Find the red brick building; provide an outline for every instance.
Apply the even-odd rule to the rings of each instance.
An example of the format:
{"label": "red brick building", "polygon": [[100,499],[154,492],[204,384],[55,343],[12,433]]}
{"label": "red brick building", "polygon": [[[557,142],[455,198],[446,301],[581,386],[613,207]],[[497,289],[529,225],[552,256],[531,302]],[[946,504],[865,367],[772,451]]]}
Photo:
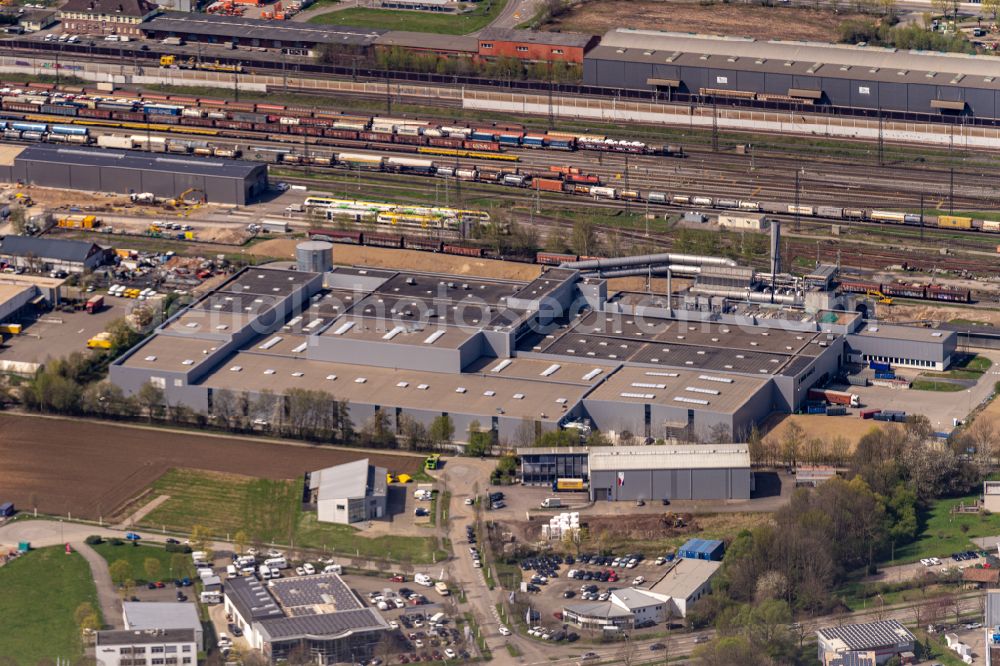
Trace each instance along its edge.
{"label": "red brick building", "polygon": [[142,22],[156,14],[159,10],[158,6],[146,0],[70,0],[58,10],[62,32],[85,35],[110,35],[115,34],[138,38],[143,36],[139,26]]}
{"label": "red brick building", "polygon": [[486,58],[511,57],[529,61],[561,61],[579,64],[583,62],[584,54],[599,42],[598,36],[575,33],[561,33],[493,28],[486,28],[479,33],[479,57]]}

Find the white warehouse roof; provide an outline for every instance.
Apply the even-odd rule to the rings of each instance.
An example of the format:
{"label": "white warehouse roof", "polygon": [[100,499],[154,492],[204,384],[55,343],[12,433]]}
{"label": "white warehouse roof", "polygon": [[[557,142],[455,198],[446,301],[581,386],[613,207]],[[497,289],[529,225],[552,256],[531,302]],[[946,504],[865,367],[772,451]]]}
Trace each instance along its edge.
{"label": "white warehouse roof", "polygon": [[623,446],[591,448],[588,462],[591,473],[598,471],[617,471],[663,469],[703,469],[750,468],[749,448],[744,444],[694,444],[686,445]]}

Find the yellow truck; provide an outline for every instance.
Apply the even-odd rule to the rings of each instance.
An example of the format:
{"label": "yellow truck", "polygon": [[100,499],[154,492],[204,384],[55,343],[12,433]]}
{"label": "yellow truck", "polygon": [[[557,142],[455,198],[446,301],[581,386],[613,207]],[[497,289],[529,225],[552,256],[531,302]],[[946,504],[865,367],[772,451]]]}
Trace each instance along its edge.
{"label": "yellow truck", "polygon": [[22,324],[0,323],[0,333],[4,333],[12,335],[19,335],[22,330]]}
{"label": "yellow truck", "polygon": [[87,347],[91,349],[111,349],[111,334],[105,331],[97,334],[87,341]]}

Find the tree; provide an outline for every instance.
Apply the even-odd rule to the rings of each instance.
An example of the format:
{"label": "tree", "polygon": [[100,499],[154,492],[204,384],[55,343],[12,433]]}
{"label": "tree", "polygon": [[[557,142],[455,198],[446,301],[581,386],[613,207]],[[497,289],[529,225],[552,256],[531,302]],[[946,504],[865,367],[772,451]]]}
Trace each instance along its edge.
{"label": "tree", "polygon": [[147,412],[148,419],[151,423],[155,415],[165,403],[165,393],[164,389],[150,382],[146,382],[140,388],[137,395],[138,402]]}
{"label": "tree", "polygon": [[131,565],[127,560],[119,559],[112,563],[109,567],[110,577],[115,584],[124,591],[131,587],[133,579],[133,573]]}
{"label": "tree", "polygon": [[994,23],[998,20],[998,15],[1000,15],[1000,0],[982,0],[982,5],[984,9],[992,15]]}
{"label": "tree", "polygon": [[74,620],[77,625],[82,624],[84,619],[88,616],[96,616],[96,610],[91,602],[81,602],[74,611]]}
{"label": "tree", "polygon": [[237,553],[241,555],[246,551],[247,544],[249,540],[247,533],[241,529],[236,532],[233,537],[233,542],[237,550]]}
{"label": "tree", "polygon": [[24,208],[20,206],[14,206],[10,210],[9,220],[12,226],[13,231],[15,235],[24,235],[26,224],[26,214]]}
{"label": "tree", "polygon": [[367,445],[379,448],[390,448],[395,447],[396,442],[396,438],[390,426],[388,414],[384,410],[380,410],[372,414],[372,415],[363,427],[361,433]]}
{"label": "tree", "polygon": [[476,457],[483,457],[491,451],[493,442],[493,437],[491,432],[483,432],[479,422],[475,420],[470,424],[468,435],[467,445],[465,451],[467,456]]}
{"label": "tree", "polygon": [[209,530],[205,525],[197,524],[192,527],[192,529],[189,540],[192,550],[205,552],[207,561],[213,559],[213,554],[210,548],[210,541],[211,535]]}
{"label": "tree", "polygon": [[158,580],[161,572],[161,562],[156,558],[144,558],[143,566],[147,579],[150,582]]}
{"label": "tree", "polygon": [[434,419],[428,431],[429,438],[434,448],[436,449],[451,443],[454,435],[454,425],[450,417],[446,414],[442,414]]}
{"label": "tree", "polygon": [[794,467],[798,458],[802,444],[805,438],[805,433],[795,420],[790,422],[781,439],[782,457],[785,463]]}
{"label": "tree", "polygon": [[596,223],[590,220],[583,219],[575,221],[573,226],[570,245],[575,254],[583,256],[591,256],[598,253],[598,243],[596,231],[597,228]]}

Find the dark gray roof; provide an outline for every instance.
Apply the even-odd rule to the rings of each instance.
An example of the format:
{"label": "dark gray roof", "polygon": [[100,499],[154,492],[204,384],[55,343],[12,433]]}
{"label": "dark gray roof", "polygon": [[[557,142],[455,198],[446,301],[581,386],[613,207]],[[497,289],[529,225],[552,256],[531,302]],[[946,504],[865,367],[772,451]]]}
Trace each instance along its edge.
{"label": "dark gray roof", "polygon": [[855,624],[817,629],[817,634],[825,640],[841,640],[849,650],[858,650],[873,649],[888,646],[894,646],[914,641],[914,636],[897,619],[861,624]]}
{"label": "dark gray roof", "polygon": [[135,630],[110,630],[97,632],[97,645],[119,645],[133,645],[195,642],[195,630],[190,629]]}
{"label": "dark gray roof", "polygon": [[994,591],[992,590],[987,592],[986,600],[985,619],[985,623],[988,629],[993,629],[1000,625],[1000,591]]}
{"label": "dark gray roof", "polygon": [[95,16],[106,15],[122,15],[135,18],[142,17],[157,9],[157,5],[145,0],[69,0],[59,9],[64,12],[81,12]]}
{"label": "dark gray roof", "polygon": [[225,588],[225,596],[230,599],[241,616],[248,621],[256,621],[283,617],[283,613],[273,598],[260,581],[252,577],[239,577],[227,580]]}
{"label": "dark gray roof", "polygon": [[42,259],[76,262],[82,262],[92,255],[101,251],[99,246],[93,243],[84,241],[39,237],[8,235],[0,242],[0,256],[32,256]]}
{"label": "dark gray roof", "polygon": [[585,48],[595,37],[591,35],[576,33],[539,32],[535,31],[500,28],[486,28],[479,33],[479,41],[502,41]]}
{"label": "dark gray roof", "polygon": [[749,38],[664,32],[649,30],[615,29],[605,34],[600,45],[589,51],[588,59],[645,63],[664,66],[680,66],[792,74],[807,77],[827,77],[937,85],[1000,89],[1000,78],[997,74],[1000,63],[994,55],[975,56],[900,49],[788,41],[761,41]]}
{"label": "dark gray roof", "polygon": [[146,31],[170,32],[180,34],[207,35],[237,37],[244,41],[253,39],[291,41],[320,44],[343,44],[355,46],[366,46],[374,43],[376,38],[387,31],[381,30],[354,28],[317,24],[285,22],[208,14],[196,14],[185,12],[167,12],[151,18],[139,26]]}
{"label": "dark gray roof", "polygon": [[195,176],[214,176],[234,178],[247,178],[259,170],[266,169],[265,165],[241,160],[163,155],[153,155],[131,151],[81,147],[62,147],[47,145],[33,145],[24,149],[15,159],[19,161],[47,162],[63,165],[67,164],[85,167],[114,167],[132,170],[141,170],[161,172],[171,172]]}
{"label": "dark gray roof", "polygon": [[388,630],[388,625],[380,615],[369,608],[324,614],[305,615],[260,621],[260,629],[269,641],[303,638],[326,639],[342,637],[355,633]]}
{"label": "dark gray roof", "polygon": [[478,53],[478,38],[474,36],[455,35],[444,38],[440,34],[404,31],[390,31],[376,38],[374,43],[378,46],[394,46],[442,51]]}

